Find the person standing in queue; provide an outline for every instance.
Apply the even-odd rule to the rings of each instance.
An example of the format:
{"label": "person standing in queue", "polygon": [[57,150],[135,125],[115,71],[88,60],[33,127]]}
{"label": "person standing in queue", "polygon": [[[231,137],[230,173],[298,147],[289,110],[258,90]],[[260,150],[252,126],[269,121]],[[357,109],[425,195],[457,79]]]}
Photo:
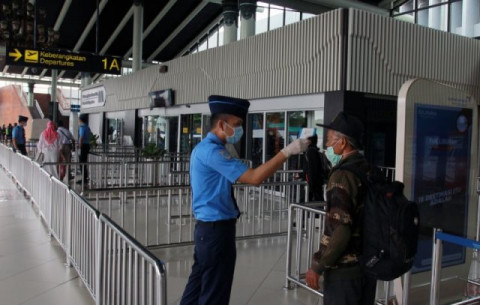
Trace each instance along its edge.
{"label": "person standing in queue", "polygon": [[232,184],[238,181],[247,184],[258,185],[280,168],[289,157],[305,151],[308,146],[308,140],[299,138],[284,148],[267,162],[254,169],[249,168],[238,159],[232,158],[224,146],[228,143],[233,144],[239,141],[244,133],[242,125],[247,114],[250,103],[243,99],[221,96],[209,96],[209,105],[212,116],[210,120],[211,129],[207,136],[196,146],[191,155],[190,172],[193,202],[192,207],[196,222],[194,236],[194,262],[190,276],[181,300],[182,305],[193,304],[224,305],[229,303],[236,258],[236,247],[235,243],[236,229],[236,221],[240,214],[233,192]]}
{"label": "person standing in queue", "polygon": [[[91,131],[88,125],[88,114],[81,114],[79,117],[79,121],[80,125],[78,131],[78,147],[80,151],[79,162],[82,163],[88,163],[88,156],[90,149],[90,145]],[[85,185],[88,181],[88,166],[82,164],[83,168],[83,176],[82,178]],[[77,181],[80,185],[83,181]]]}
{"label": "person standing in queue", "polygon": [[323,305],[375,305],[376,280],[364,272],[363,266],[359,259],[362,253],[364,196],[366,190],[360,179],[353,171],[367,173],[370,169],[368,162],[359,150],[363,147],[362,142],[364,126],[362,122],[354,116],[340,112],[329,125],[316,124],[327,129],[326,155],[333,167],[327,183],[325,228],[320,244],[319,250],[313,254],[311,265],[306,274],[306,284],[315,290],[319,290],[319,277],[323,274]]}
{"label": "person standing in queue", "polygon": [[28,117],[22,116],[20,114],[18,121],[19,124],[13,128],[12,133],[12,139],[13,149],[15,152],[19,150],[22,155],[27,155],[26,147],[25,145],[26,141],[25,136],[25,131],[24,126],[26,126],[28,119]]}

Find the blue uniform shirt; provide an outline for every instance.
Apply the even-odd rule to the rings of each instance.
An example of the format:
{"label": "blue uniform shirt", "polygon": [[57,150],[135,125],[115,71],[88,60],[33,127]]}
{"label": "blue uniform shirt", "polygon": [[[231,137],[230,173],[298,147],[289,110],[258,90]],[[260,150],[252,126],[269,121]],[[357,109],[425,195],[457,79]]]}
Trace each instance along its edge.
{"label": "blue uniform shirt", "polygon": [[232,198],[231,189],[232,184],[249,168],[239,160],[231,157],[221,140],[214,134],[210,132],[192,151],[190,165],[190,172],[193,202],[193,210],[195,218],[202,221],[213,221],[233,219],[237,218],[237,211]]}
{"label": "blue uniform shirt", "polygon": [[25,144],[25,132],[23,126],[19,125],[17,125],[17,126],[13,128],[12,134],[12,138],[16,139],[16,143],[19,144]]}
{"label": "blue uniform shirt", "polygon": [[82,136],[83,138],[83,142],[80,144],[89,144],[90,140],[91,134],[90,128],[86,125],[83,125],[79,126],[79,140]]}

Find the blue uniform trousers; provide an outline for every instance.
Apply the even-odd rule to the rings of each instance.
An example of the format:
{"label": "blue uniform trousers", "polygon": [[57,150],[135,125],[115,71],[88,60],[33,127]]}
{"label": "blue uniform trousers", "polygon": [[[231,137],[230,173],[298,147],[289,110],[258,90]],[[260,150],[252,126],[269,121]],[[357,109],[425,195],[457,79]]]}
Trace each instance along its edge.
{"label": "blue uniform trousers", "polygon": [[194,240],[195,244],[194,257],[194,262],[190,276],[180,303],[182,305],[196,304],[221,305],[225,305],[229,303],[230,296],[235,266],[236,257],[235,230],[236,220],[225,220],[227,221],[207,222],[202,222],[198,221],[195,227]]}

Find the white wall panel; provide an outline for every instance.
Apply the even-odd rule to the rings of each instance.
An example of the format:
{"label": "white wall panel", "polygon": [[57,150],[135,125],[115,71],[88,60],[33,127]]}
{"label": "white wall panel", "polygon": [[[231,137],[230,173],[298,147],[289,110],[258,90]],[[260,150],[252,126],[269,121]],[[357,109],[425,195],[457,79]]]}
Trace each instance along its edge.
{"label": "white wall panel", "polygon": [[340,90],[341,86],[342,48],[342,11],[336,10],[307,20],[223,46],[173,60],[165,63],[168,67],[168,72],[164,74],[158,73],[158,66],[153,66],[130,75],[105,81],[107,100],[103,108],[92,108],[87,112],[114,111],[149,107],[148,92],[170,88],[176,91],[176,104],[191,104],[205,102],[210,94],[218,94],[253,99],[292,95],[298,95]]}
{"label": "white wall panel", "polygon": [[397,95],[400,88],[405,81],[412,78],[424,78],[441,82],[465,90],[478,98],[480,91],[479,75],[480,71],[480,41],[408,23],[362,11],[351,9],[349,13],[347,82],[346,86],[347,90],[389,95]]}

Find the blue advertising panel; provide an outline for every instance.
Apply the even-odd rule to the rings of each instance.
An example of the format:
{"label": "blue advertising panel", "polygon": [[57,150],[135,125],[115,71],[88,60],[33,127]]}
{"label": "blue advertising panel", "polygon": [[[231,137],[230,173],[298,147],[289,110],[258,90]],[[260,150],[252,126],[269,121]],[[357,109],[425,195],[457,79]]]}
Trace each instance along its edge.
{"label": "blue advertising panel", "polygon": [[[416,272],[430,269],[432,249],[432,232],[434,227],[441,228],[445,232],[461,236],[467,236],[467,218],[469,191],[469,176],[472,133],[472,121],[473,113],[472,109],[420,104],[416,104],[414,112],[412,185],[412,198],[419,204],[421,231],[418,251],[414,265],[413,271]],[[460,246],[444,243],[442,266],[449,266],[463,263],[465,259],[465,250]]]}

